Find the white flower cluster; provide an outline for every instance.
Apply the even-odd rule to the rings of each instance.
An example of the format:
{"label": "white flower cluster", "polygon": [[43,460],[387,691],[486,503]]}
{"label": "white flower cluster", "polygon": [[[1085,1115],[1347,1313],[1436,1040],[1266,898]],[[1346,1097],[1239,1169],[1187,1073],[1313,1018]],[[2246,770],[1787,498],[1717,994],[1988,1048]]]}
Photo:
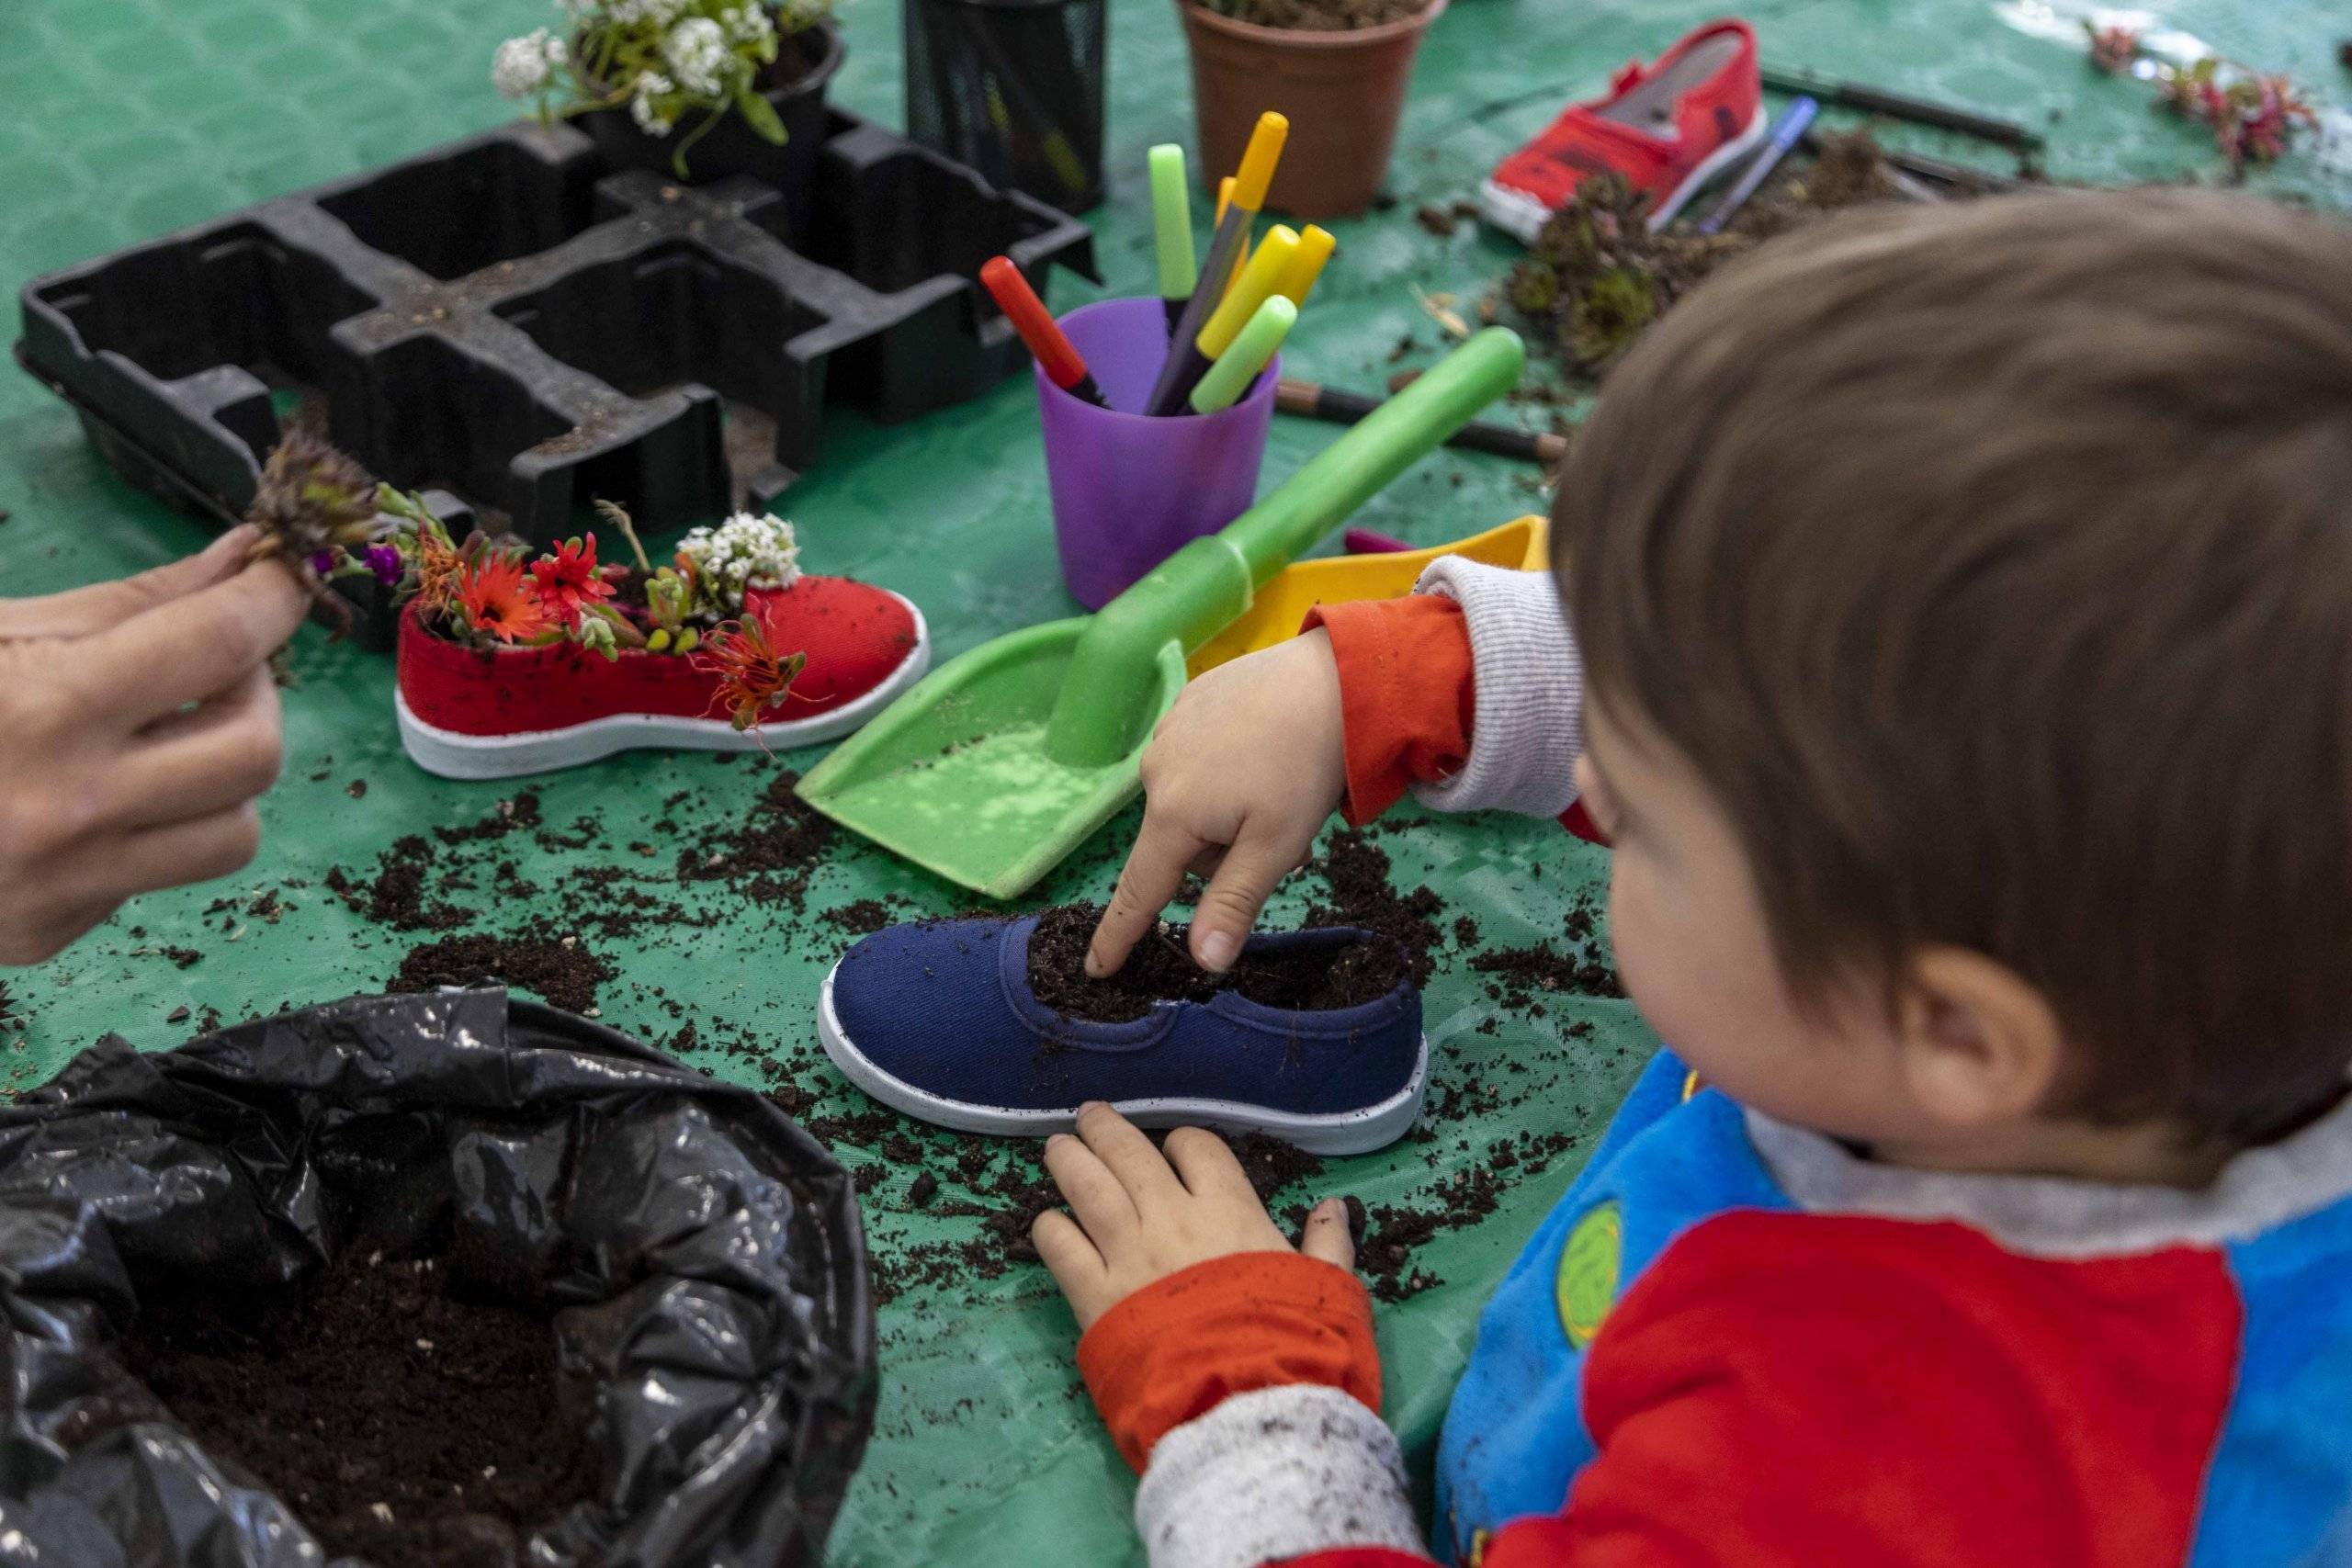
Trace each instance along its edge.
{"label": "white flower cluster", "polygon": [[772,514],[735,513],[718,528],[698,527],[687,533],[678,548],[694,564],[705,581],[704,595],[716,602],[723,614],[740,610],[743,592],[747,588],[781,589],[799,579],[797,539],[792,524]]}
{"label": "white flower cluster", "polygon": [[718,22],[705,17],[691,17],[675,24],[662,43],[663,55],[681,86],[686,91],[707,96],[718,96],[723,90],[722,73],[731,59],[728,41]]}
{"label": "white flower cluster", "polygon": [[492,78],[496,90],[506,98],[518,100],[530,97],[545,89],[553,70],[567,62],[567,45],[543,27],[527,35],[505,39],[494,53]]}
{"label": "white flower cluster", "polygon": [[603,0],[605,19],[615,24],[625,26],[645,21],[665,28],[686,10],[692,0]]}
{"label": "white flower cluster", "polygon": [[759,44],[775,34],[775,23],[765,8],[758,4],[744,4],[721,9],[718,18],[731,42]]}
{"label": "white flower cluster", "polygon": [[673,118],[655,103],[654,99],[675,91],[674,85],[660,73],[647,71],[639,75],[630,108],[637,124],[649,134],[658,137],[668,135],[673,126]]}

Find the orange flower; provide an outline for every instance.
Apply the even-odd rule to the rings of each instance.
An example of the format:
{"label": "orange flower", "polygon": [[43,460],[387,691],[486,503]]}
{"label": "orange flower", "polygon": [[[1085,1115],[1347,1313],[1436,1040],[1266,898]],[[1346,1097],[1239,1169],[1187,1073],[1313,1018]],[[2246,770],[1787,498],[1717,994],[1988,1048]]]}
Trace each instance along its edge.
{"label": "orange flower", "polygon": [[718,676],[718,685],[708,714],[727,709],[732,728],[741,732],[761,724],[770,709],[783,699],[807,662],[805,653],[797,652],[780,658],[775,653],[764,622],[757,620],[729,622],[714,629],[689,657],[693,669]]}
{"label": "orange flower", "polygon": [[533,639],[548,629],[548,619],[526,580],[519,557],[488,552],[469,570],[458,570],[457,596],[474,629],[510,643]]}
{"label": "orange flower", "polygon": [[529,570],[534,581],[537,598],[551,620],[567,628],[577,626],[583,608],[615,596],[615,588],[599,575],[595,554],[595,536],[588,533],[583,546],[578,539],[560,544],[552,558],[544,557],[531,563]]}

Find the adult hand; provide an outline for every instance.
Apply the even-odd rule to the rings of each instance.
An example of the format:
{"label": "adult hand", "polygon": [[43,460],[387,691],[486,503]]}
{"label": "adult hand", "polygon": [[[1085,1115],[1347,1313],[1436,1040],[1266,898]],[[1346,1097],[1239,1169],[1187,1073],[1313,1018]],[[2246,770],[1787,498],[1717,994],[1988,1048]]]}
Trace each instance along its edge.
{"label": "adult hand", "polygon": [[226,875],[251,861],[260,834],[254,800],[276,781],[281,761],[280,705],[266,661],[300,624],[310,602],[289,568],[271,563],[244,567],[254,531],[240,527],[198,555],[132,578],[39,598],[0,600],[0,964],[28,964],[51,956],[137,893]]}
{"label": "adult hand", "polygon": [[[1220,1137],[1199,1128],[1179,1128],[1166,1138],[1166,1154],[1108,1105],[1095,1103],[1080,1108],[1077,1135],[1057,1134],[1047,1141],[1044,1160],[1071,1212],[1048,1211],[1033,1223],[1032,1238],[1053,1277],[1070,1303],[1081,1332],[1125,1296],[1197,1263],[1236,1252],[1294,1250],[1258,1198],[1238,1159]],[[1306,1222],[1299,1250],[1351,1270],[1355,1253],[1343,1200],[1318,1202]]]}
{"label": "adult hand", "polygon": [[1187,685],[1159,726],[1139,766],[1146,797],[1145,819],[1089,951],[1087,971],[1099,977],[1115,972],[1178,891],[1188,871],[1209,878],[1192,923],[1190,945],[1195,964],[1216,973],[1229,968],[1274,886],[1305,861],[1317,832],[1346,795],[1346,770],[1340,681],[1328,634],[1318,629],[1214,669]]}

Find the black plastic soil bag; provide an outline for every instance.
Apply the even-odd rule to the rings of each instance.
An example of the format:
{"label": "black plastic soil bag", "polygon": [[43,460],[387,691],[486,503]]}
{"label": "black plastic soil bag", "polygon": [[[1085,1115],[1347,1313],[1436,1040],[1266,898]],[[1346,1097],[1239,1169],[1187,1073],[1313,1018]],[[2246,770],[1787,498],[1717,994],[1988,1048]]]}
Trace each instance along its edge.
{"label": "black plastic soil bag", "polygon": [[209,1459],[126,1372],[111,1347],[137,1310],[139,1281],[199,1280],[262,1292],[307,1275],[348,1247],[449,1257],[451,1271],[492,1269],[502,1294],[556,1309],[560,1409],[583,1423],[601,1475],[594,1499],[535,1529],[520,1562],[626,1568],[813,1563],[871,1428],[876,1387],[874,1324],[853,1185],[815,1141],[755,1092],[715,1082],[607,1028],[490,989],[354,999],[245,1024],[145,1057],[112,1037],[78,1056],[52,1083],[0,1111],[0,1562],[98,1568],[317,1568],[326,1555],[285,1506]]}

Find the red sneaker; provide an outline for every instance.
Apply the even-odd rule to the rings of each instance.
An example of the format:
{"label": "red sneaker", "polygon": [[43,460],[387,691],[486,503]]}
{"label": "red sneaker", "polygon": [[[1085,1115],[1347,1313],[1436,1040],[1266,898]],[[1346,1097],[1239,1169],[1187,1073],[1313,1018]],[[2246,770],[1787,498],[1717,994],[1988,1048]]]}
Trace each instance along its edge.
{"label": "red sneaker", "polygon": [[1678,42],[1650,68],[1632,62],[1614,79],[1608,97],[1569,107],[1547,129],[1503,162],[1482,189],[1481,212],[1489,222],[1529,243],[1587,177],[1616,170],[1654,200],[1648,225],[1661,228],[1706,182],[1760,142],[1767,133],[1754,33],[1743,20],[1722,20],[1702,27]]}
{"label": "red sneaker", "polygon": [[464,779],[498,778],[569,767],[629,749],[780,750],[841,737],[862,725],[924,673],[930,653],[924,620],[912,604],[896,593],[845,579],[800,576],[780,590],[750,589],[743,594],[743,620],[760,619],[776,655],[805,654],[807,664],[753,728],[739,729],[725,716],[720,675],[693,657],[624,648],[611,660],[573,641],[491,649],[458,642],[427,630],[413,601],[403,611],[399,633],[396,707],[403,746],[419,765],[441,776]]}

